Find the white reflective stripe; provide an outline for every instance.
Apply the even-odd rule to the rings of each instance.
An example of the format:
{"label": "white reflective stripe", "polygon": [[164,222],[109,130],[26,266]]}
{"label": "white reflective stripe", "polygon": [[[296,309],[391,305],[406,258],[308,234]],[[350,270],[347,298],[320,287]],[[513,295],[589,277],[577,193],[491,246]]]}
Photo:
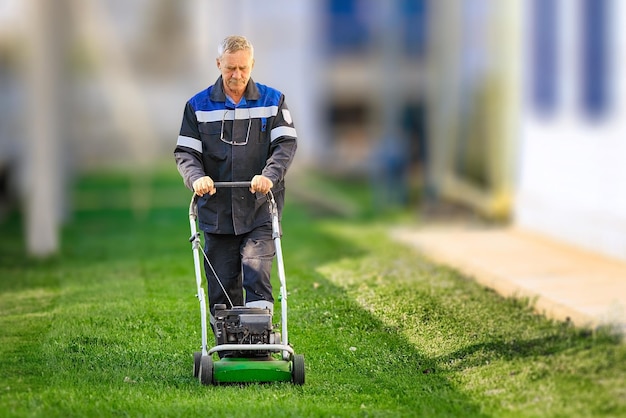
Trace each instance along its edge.
{"label": "white reflective stripe", "polygon": [[267,107],[261,107],[251,108],[250,111],[251,118],[266,118],[274,116],[276,116],[278,112],[278,106],[271,106]]}
{"label": "white reflective stripe", "polygon": [[284,126],[280,127],[279,127],[272,129],[271,134],[271,141],[273,141],[280,137],[284,136],[288,136],[296,138],[297,134],[295,128]]}
{"label": "white reflective stripe", "polygon": [[198,122],[211,122],[222,121],[224,117],[224,110],[216,110],[212,111],[197,111],[195,112]]}
{"label": "white reflective stripe", "polygon": [[236,108],[235,111],[226,109],[209,111],[197,111],[195,112],[198,122],[220,122],[223,120],[227,120],[231,121],[235,118],[238,120],[246,120],[250,118],[266,118],[276,116],[278,112],[278,106],[265,106],[267,107],[243,108]]}
{"label": "white reflective stripe", "polygon": [[202,153],[202,143],[200,140],[193,138],[185,136],[178,136],[177,145],[177,146],[181,146],[190,148]]}
{"label": "white reflective stripe", "polygon": [[265,309],[269,309],[271,314],[273,314],[273,309],[274,303],[263,300],[257,300],[259,301],[246,302],[245,306],[248,307],[258,308]]}
{"label": "white reflective stripe", "polygon": [[[245,120],[250,119],[250,112],[248,109],[240,108],[235,108],[234,111],[234,118],[240,120],[247,119]],[[226,120],[231,120],[232,118],[232,111],[228,111],[226,114]]]}

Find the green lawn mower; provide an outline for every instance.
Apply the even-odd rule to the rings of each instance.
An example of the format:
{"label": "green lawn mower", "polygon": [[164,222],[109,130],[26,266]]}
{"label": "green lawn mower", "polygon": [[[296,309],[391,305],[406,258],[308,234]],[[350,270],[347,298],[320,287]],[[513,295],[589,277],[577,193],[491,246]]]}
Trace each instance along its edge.
{"label": "green lawn mower", "polygon": [[[191,235],[190,240],[192,247],[198,298],[200,303],[202,339],[201,351],[194,352],[194,360],[193,373],[203,385],[213,385],[231,383],[275,382],[284,381],[303,386],[305,379],[304,355],[296,354],[288,341],[287,316],[287,297],[286,282],[280,236],[280,230],[277,206],[271,191],[267,195],[271,212],[273,236],[276,251],[277,269],[280,282],[281,322],[281,332],[275,331],[272,322],[272,314],[269,309],[216,304],[213,327],[216,339],[216,345],[208,350],[207,341],[207,307],[203,283],[200,254],[201,251],[210,268],[212,267],[203,250],[197,228],[197,198],[195,194],[191,201],[189,212]],[[250,187],[250,182],[215,182],[215,188]]]}

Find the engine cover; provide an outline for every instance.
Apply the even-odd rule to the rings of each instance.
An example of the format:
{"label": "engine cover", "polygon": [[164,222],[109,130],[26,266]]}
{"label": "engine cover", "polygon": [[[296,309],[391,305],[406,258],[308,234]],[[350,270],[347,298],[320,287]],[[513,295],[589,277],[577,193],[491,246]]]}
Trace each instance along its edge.
{"label": "engine cover", "polygon": [[[280,333],[273,332],[272,315],[269,309],[246,307],[235,307],[231,309],[226,309],[224,305],[216,305],[215,310],[215,322],[214,327],[217,345],[228,344],[280,344]],[[226,355],[232,357],[265,357],[271,354],[269,350],[258,350],[250,351],[247,350],[243,351],[230,351],[226,353],[220,352],[220,356]]]}

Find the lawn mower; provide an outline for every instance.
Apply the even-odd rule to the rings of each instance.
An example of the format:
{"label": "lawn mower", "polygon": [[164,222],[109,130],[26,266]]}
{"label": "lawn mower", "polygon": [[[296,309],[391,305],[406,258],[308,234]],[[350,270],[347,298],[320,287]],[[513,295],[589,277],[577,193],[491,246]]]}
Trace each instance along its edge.
{"label": "lawn mower", "polygon": [[[280,236],[280,230],[277,206],[271,191],[267,195],[272,221],[272,235],[276,250],[277,268],[280,284],[279,299],[281,303],[281,332],[276,331],[272,323],[272,312],[268,309],[255,307],[216,305],[213,328],[217,345],[209,349],[207,343],[207,308],[200,259],[201,251],[208,266],[212,269],[220,286],[224,289],[204,251],[197,228],[197,195],[194,194],[190,204],[189,213],[191,233],[190,241],[192,245],[198,299],[200,304],[202,340],[201,351],[194,352],[194,360],[193,373],[203,385],[212,385],[226,383],[243,383],[284,381],[303,386],[305,379],[304,356],[296,353],[288,341],[287,318],[287,291]],[[216,189],[241,187],[250,188],[251,182],[215,182]]]}

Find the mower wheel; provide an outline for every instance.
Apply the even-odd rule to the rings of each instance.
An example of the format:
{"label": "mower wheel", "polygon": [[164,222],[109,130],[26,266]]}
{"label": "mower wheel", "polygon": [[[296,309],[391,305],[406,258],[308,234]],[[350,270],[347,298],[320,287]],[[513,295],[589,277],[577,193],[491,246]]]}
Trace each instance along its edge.
{"label": "mower wheel", "polygon": [[202,356],[201,358],[199,370],[199,380],[201,384],[206,385],[210,385],[214,384],[213,377],[213,361],[212,356],[208,355],[206,356]]}
{"label": "mower wheel", "polygon": [[194,352],[193,355],[194,361],[193,372],[193,376],[194,378],[198,378],[200,365],[202,354],[202,352]]}
{"label": "mower wheel", "polygon": [[295,354],[293,358],[292,363],[292,383],[299,385],[303,385],[305,382],[305,371],[304,356],[299,354]]}

